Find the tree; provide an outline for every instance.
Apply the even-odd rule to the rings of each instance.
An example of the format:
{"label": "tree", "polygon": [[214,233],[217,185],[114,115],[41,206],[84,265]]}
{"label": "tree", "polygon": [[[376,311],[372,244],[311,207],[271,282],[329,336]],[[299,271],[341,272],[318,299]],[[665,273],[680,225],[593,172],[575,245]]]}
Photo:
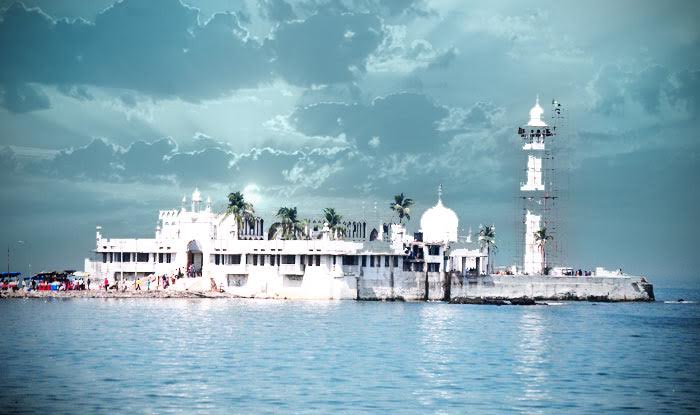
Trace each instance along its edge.
{"label": "tree", "polygon": [[493,268],[492,253],[496,253],[498,249],[496,244],[495,233],[495,226],[491,225],[491,226],[485,225],[487,226],[480,225],[480,229],[478,233],[478,238],[481,249],[487,249],[488,267],[488,272],[493,274]]}
{"label": "tree", "polygon": [[398,215],[400,224],[402,223],[403,217],[410,221],[410,207],[414,205],[414,201],[410,198],[406,198],[403,193],[394,196],[394,202],[390,204],[390,208]]}
{"label": "tree", "polygon": [[229,216],[233,215],[235,219],[236,229],[236,237],[238,237],[244,221],[251,222],[255,220],[253,205],[245,200],[243,194],[239,191],[228,194],[228,205],[223,218],[222,221]]}
{"label": "tree", "polygon": [[276,215],[280,220],[272,225],[269,230],[269,239],[302,239],[305,235],[305,222],[298,219],[297,214],[297,208],[281,207],[278,211]]}
{"label": "tree", "polygon": [[548,273],[548,269],[546,259],[546,252],[545,247],[548,241],[553,239],[553,236],[547,234],[547,229],[548,228],[544,227],[534,233],[535,240],[539,248],[542,255],[542,271],[546,276]]}
{"label": "tree", "polygon": [[340,235],[340,236],[344,235],[345,230],[345,226],[341,225],[342,216],[337,213],[334,208],[325,208],[323,211],[325,221],[328,225],[334,240]]}

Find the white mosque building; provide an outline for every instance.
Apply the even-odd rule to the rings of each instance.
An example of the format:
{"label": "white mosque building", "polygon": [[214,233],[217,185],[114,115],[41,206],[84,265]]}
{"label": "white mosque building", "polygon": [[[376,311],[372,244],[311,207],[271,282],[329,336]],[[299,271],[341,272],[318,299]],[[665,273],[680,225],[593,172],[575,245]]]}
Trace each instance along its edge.
{"label": "white mosque building", "polygon": [[[409,299],[432,298],[441,299],[443,290],[440,285],[447,274],[464,276],[484,275],[487,269],[489,259],[470,239],[458,241],[458,216],[443,204],[441,186],[437,203],[421,216],[421,231],[410,235],[403,224],[380,224],[372,230],[366,221],[345,221],[345,236],[335,239],[323,221],[309,221],[305,239],[288,240],[268,239],[262,218],[243,222],[242,230],[237,227],[235,217],[212,211],[210,198],[203,205],[201,193],[196,188],[188,202],[184,197],[180,209],[160,210],[154,238],[140,239],[121,239],[104,237],[101,228],[97,227],[95,257],[85,260],[85,270],[95,277],[131,281],[142,277],[168,275],[199,276],[219,288],[245,297],[316,298],[357,298],[366,295],[383,298],[398,297]],[[426,289],[426,283],[435,285],[435,294]]]}

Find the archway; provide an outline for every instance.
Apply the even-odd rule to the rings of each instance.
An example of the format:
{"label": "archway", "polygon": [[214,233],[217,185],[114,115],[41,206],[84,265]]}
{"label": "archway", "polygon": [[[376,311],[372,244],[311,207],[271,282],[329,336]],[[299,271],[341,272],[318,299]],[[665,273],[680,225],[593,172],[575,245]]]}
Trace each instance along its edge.
{"label": "archway", "polygon": [[372,241],[377,240],[379,235],[377,229],[373,229],[370,234],[370,241]]}
{"label": "archway", "polygon": [[203,259],[203,255],[200,244],[195,240],[193,240],[188,243],[187,248],[187,276],[192,277],[202,275]]}

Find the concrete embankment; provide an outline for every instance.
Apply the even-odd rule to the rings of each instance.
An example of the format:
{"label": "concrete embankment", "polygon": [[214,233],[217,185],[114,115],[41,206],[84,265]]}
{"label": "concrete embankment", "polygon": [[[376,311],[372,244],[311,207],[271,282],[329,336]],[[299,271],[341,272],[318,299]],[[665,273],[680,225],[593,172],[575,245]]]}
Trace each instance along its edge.
{"label": "concrete embankment", "polygon": [[486,276],[451,280],[450,299],[469,298],[485,298],[497,300],[506,300],[525,297],[536,300],[565,301],[586,301],[609,302],[636,301],[655,301],[653,285],[647,282],[644,278],[623,276],[615,277],[566,277],[537,275],[529,276]]}

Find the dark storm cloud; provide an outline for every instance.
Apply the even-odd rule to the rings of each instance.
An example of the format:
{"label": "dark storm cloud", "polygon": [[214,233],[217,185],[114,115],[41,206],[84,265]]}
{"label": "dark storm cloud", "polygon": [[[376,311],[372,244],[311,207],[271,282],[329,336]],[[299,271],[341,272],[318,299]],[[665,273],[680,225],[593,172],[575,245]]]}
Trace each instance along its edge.
{"label": "dark storm cloud", "polygon": [[0,83],[9,88],[22,82],[33,82],[58,85],[64,90],[73,85],[82,84],[132,89],[157,97],[179,97],[193,101],[221,96],[234,89],[246,86],[252,86],[269,79],[269,66],[259,43],[249,38],[234,14],[217,14],[204,24],[199,23],[197,10],[186,6],[175,0],[168,0],[156,3],[128,0],[115,4],[98,15],[93,24],[80,20],[55,20],[37,9],[28,9],[16,2],[4,13],[0,28],[0,57],[3,61],[0,71]]}
{"label": "dark storm cloud", "polygon": [[33,86],[26,84],[12,84],[4,87],[0,92],[0,105],[14,113],[21,113],[39,110],[47,109],[51,107],[49,98],[43,91]]}
{"label": "dark storm cloud", "polygon": [[[4,12],[0,26],[0,86],[5,90],[3,103],[9,110],[19,112],[48,107],[48,97],[26,84],[33,83],[58,86],[59,91],[79,99],[91,99],[82,85],[99,86],[134,90],[157,99],[178,97],[190,101],[218,98],[240,88],[252,88],[280,77],[293,84],[303,86],[351,82],[366,71],[367,60],[386,36],[382,21],[376,14],[332,11],[326,6],[302,20],[287,21],[293,17],[293,12],[284,1],[263,2],[261,7],[281,22],[264,41],[256,40],[243,26],[239,13],[216,13],[207,22],[200,22],[198,10],[187,6],[176,0],[166,0],[156,3],[126,0],[114,4],[96,16],[94,23],[81,20],[54,19],[38,9],[28,9],[20,3],[15,3]],[[125,96],[126,105],[133,100]]]}
{"label": "dark storm cloud", "polygon": [[624,68],[617,64],[603,66],[589,85],[589,91],[594,95],[594,110],[605,115],[617,115],[625,113],[628,105],[633,104],[639,105],[645,111],[651,114],[659,114],[665,104],[684,107],[691,115],[697,111],[700,98],[700,80],[699,71],[686,69],[675,72],[664,66],[656,64],[647,66],[637,70]]}
{"label": "dark storm cloud", "polygon": [[274,64],[276,71],[292,84],[303,85],[325,84],[352,81],[360,73],[364,73],[368,56],[380,45],[384,35],[381,21],[376,15],[347,13],[333,14],[324,12],[314,15],[303,21],[286,22],[281,24],[274,33],[274,38],[266,40],[265,45],[274,51]]}
{"label": "dark storm cloud", "polygon": [[376,14],[388,18],[395,18],[404,15],[427,16],[432,13],[427,7],[422,0],[309,0],[296,5],[297,9],[303,13],[312,14],[321,11],[337,13],[353,12],[368,13]]}
{"label": "dark storm cloud", "polygon": [[259,3],[259,8],[263,17],[274,22],[281,22],[293,20],[297,17],[290,3],[284,0],[261,0]]}
{"label": "dark storm cloud", "polygon": [[125,148],[111,143],[104,139],[94,139],[87,145],[60,151],[51,158],[39,160],[33,158],[21,163],[9,146],[0,152],[0,166],[8,177],[17,173],[31,176],[73,180],[78,179],[92,182],[123,183],[177,184],[187,186],[202,185],[206,183],[236,184],[242,186],[248,183],[255,183],[261,186],[283,188],[317,188],[333,175],[343,169],[348,151],[343,148],[318,148],[287,151],[271,148],[255,148],[243,153],[233,153],[226,144],[207,137],[195,139],[200,142],[196,149],[186,151],[179,148],[173,140],[166,138],[150,141],[136,141]]}
{"label": "dark storm cloud", "polygon": [[377,98],[369,104],[320,103],[299,108],[290,115],[291,123],[301,132],[310,136],[336,136],[344,134],[355,143],[358,149],[373,152],[406,152],[410,153],[429,151],[440,145],[445,133],[438,130],[438,122],[448,116],[448,109],[435,103],[425,95],[412,93],[399,93]]}

